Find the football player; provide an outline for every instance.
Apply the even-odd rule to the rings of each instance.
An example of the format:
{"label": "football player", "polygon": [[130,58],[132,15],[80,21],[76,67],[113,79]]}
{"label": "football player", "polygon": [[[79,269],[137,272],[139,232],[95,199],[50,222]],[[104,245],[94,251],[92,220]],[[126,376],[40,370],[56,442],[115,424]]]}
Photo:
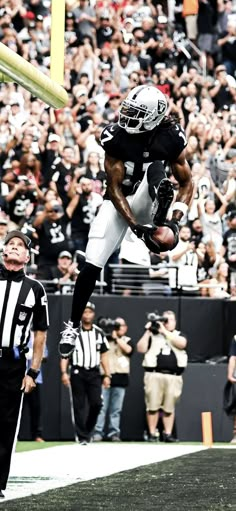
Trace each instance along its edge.
{"label": "football player", "polygon": [[[101,270],[112,253],[119,247],[128,227],[154,252],[160,252],[162,248],[160,243],[156,243],[152,238],[156,226],[167,225],[174,235],[173,240],[168,247],[170,251],[178,243],[178,222],[186,212],[191,198],[193,189],[190,169],[185,156],[185,149],[187,142],[183,129],[172,117],[166,115],[168,105],[165,95],[154,86],[142,85],[132,89],[120,106],[118,122],[105,127],[101,135],[101,144],[105,151],[105,168],[107,179],[107,192],[99,212],[91,225],[86,252],[86,262],[76,281],[73,298],[71,319],[63,332],[59,347],[60,355],[66,358],[72,353],[82,314],[86,304],[93,291]],[[172,185],[165,172],[165,162],[168,162],[179,185],[178,195],[172,209],[172,219],[168,222],[165,217],[173,200],[173,190]]]}

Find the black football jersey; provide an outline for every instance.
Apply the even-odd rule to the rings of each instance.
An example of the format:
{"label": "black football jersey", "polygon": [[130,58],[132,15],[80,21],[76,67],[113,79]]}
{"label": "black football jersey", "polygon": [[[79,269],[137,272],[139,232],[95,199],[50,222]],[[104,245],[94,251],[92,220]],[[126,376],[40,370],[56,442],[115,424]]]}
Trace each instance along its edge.
{"label": "black football jersey", "polygon": [[157,126],[154,130],[138,134],[129,134],[117,124],[111,124],[104,128],[101,134],[101,144],[105,151],[108,155],[121,161],[124,163],[126,174],[125,178],[131,181],[133,185],[142,179],[145,171],[149,164],[157,160],[165,162],[174,162],[178,157],[186,146],[187,142],[185,134],[182,128],[179,124],[170,123],[167,125]]}
{"label": "black football jersey", "polygon": [[66,213],[64,215],[55,221],[51,222],[49,220],[45,219],[41,225],[36,228],[38,236],[38,239],[40,255],[55,264],[57,263],[57,258],[60,252],[68,249],[67,227],[70,220]]}

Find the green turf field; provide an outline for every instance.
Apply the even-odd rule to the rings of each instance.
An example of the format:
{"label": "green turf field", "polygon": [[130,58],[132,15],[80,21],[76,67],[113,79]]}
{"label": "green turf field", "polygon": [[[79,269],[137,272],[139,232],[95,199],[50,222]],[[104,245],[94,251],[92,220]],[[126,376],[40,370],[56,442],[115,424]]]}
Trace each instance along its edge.
{"label": "green turf field", "polygon": [[63,445],[67,445],[74,444],[74,442],[56,442],[50,441],[44,442],[24,441],[19,441],[21,442],[17,442],[16,448],[16,452],[32,451],[33,450],[43,449],[56,446]]}
{"label": "green turf field", "polygon": [[218,511],[225,510],[236,511],[236,449],[216,449],[211,449],[196,453],[118,473],[108,477],[91,480],[18,500],[13,500],[0,504],[0,511],[103,511],[112,509],[112,511]]}

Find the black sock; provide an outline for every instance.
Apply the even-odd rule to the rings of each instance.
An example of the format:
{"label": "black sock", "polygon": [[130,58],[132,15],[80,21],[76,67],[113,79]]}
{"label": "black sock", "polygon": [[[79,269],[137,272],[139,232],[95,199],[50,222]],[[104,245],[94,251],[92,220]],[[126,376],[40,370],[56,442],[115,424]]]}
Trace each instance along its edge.
{"label": "black sock", "polygon": [[101,268],[86,262],[77,279],[75,285],[73,297],[71,319],[75,328],[79,326],[80,320],[87,303],[94,289],[96,284],[96,280],[99,279]]}

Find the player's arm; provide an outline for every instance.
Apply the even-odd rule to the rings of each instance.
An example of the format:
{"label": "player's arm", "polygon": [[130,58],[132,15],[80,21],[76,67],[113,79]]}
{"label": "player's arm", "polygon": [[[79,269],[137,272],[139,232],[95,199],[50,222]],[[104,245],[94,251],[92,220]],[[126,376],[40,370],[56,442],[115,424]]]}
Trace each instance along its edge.
{"label": "player's arm", "polygon": [[173,218],[179,221],[183,215],[188,209],[188,205],[190,204],[193,192],[193,183],[190,168],[185,155],[185,150],[183,150],[178,157],[176,161],[171,163],[172,172],[175,178],[179,184],[179,190],[177,195],[176,200],[173,206]]}
{"label": "player's arm", "polygon": [[122,192],[122,183],[125,177],[125,170],[123,162],[112,157],[106,154],[104,164],[107,177],[107,191],[110,199],[119,213],[121,214],[129,226],[131,227],[137,223],[137,222],[125,197]]}
{"label": "player's arm", "polygon": [[234,375],[235,374],[236,362],[236,357],[234,356],[230,356],[228,364],[228,380],[232,382],[230,383],[235,383],[236,381],[236,379]]}
{"label": "player's arm", "polygon": [[143,239],[144,233],[152,233],[155,227],[149,227],[138,224],[136,219],[132,212],[128,202],[122,192],[122,183],[125,177],[125,170],[123,162],[114,158],[109,156],[106,153],[104,164],[107,177],[107,190],[109,197],[117,210],[120,213],[132,230],[138,237]]}

